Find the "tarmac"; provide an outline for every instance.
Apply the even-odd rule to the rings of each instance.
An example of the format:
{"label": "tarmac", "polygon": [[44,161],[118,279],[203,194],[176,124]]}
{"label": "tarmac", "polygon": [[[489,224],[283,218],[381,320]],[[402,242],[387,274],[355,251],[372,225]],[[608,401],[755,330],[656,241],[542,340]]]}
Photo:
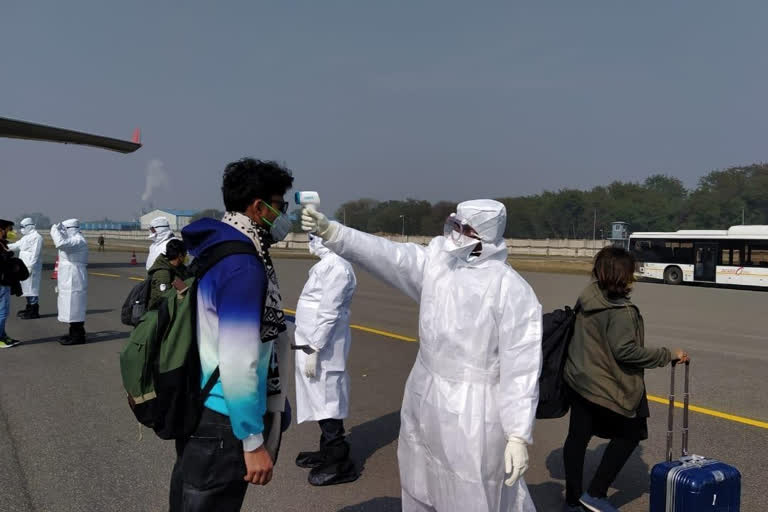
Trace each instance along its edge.
{"label": "tarmac", "polygon": [[[65,347],[55,342],[67,327],[57,322],[53,280],[50,276],[54,253],[46,249],[41,302],[42,320],[22,321],[14,316],[24,303],[22,298],[14,298],[7,331],[25,343],[0,352],[0,511],[166,511],[168,483],[174,459],[173,442],[159,440],[150,429],[140,429],[127,404],[121,384],[118,357],[130,333],[119,321],[119,310],[130,288],[144,276],[143,253],[138,266],[129,265],[130,253],[91,251],[87,320],[88,344]],[[690,451],[734,464],[743,474],[742,511],[768,510],[765,488],[768,481],[768,396],[765,383],[768,354],[765,315],[768,296],[765,292],[638,283],[633,298],[645,317],[647,345],[682,346],[692,355]],[[267,487],[250,487],[243,510],[377,512],[401,510],[396,450],[403,387],[418,350],[418,305],[360,270],[352,312],[353,342],[348,369],[352,379],[351,416],[346,420],[355,459],[362,469],[362,477],[354,483],[326,488],[312,488],[306,481],[307,472],[292,462],[299,450],[314,449],[320,431],[315,424],[294,425],[285,433],[273,480]],[[666,413],[669,367],[646,372],[647,390],[651,399],[650,438],[637,450],[611,489],[611,501],[623,511],[648,511],[648,476],[651,466],[665,458]],[[526,481],[539,511],[560,511],[564,486],[562,451],[568,418],[537,421]],[[589,277],[582,275],[522,273],[534,288],[546,312],[573,303]],[[294,309],[312,260],[276,258],[285,309]],[[607,442],[594,439],[588,453],[585,474],[589,479]],[[675,434],[675,450],[680,450],[680,434]],[[292,374],[286,379],[293,399]],[[677,428],[682,418],[677,408]]]}

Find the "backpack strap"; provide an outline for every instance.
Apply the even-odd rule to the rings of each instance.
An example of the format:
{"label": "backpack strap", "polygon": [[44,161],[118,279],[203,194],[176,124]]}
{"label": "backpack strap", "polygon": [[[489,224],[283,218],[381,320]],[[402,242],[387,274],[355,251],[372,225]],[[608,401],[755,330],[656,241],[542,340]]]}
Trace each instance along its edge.
{"label": "backpack strap", "polygon": [[[215,245],[209,248],[200,255],[190,266],[190,272],[196,277],[194,285],[196,287],[198,282],[209,270],[226,257],[236,254],[251,254],[257,257],[261,260],[261,256],[252,242],[238,241],[227,241]],[[220,371],[219,366],[217,366],[201,390],[200,401],[201,406],[207,399],[212,389],[218,380],[220,375]]]}
{"label": "backpack strap", "polygon": [[190,266],[190,272],[199,280],[212,268],[223,259],[234,254],[251,254],[261,259],[261,256],[252,242],[240,241],[225,241],[210,247],[203,252]]}

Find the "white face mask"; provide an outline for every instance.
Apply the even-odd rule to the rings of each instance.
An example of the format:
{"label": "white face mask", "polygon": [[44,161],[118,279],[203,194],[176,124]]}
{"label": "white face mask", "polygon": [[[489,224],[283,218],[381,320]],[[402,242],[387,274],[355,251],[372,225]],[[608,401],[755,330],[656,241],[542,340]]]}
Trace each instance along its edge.
{"label": "white face mask", "polygon": [[449,237],[445,239],[443,250],[460,261],[470,262],[478,256],[473,256],[472,254],[477,246],[481,242],[476,239],[464,235],[462,235],[455,239]]}

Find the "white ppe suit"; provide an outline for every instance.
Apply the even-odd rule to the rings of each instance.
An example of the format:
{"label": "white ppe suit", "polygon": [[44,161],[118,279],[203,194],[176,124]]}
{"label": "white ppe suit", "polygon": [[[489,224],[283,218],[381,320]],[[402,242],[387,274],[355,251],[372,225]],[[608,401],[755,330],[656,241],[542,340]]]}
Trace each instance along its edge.
{"label": "white ppe suit", "polygon": [[80,232],[79,223],[76,219],[71,219],[51,227],[51,235],[55,246],[58,250],[59,266],[57,287],[58,291],[58,322],[71,323],[84,322],[86,317],[88,278],[87,274],[88,252],[87,242]]}
{"label": "white ppe suit", "polygon": [[165,253],[168,242],[173,239],[177,238],[171,229],[169,221],[164,217],[157,217],[151,221],[150,225],[155,231],[148,236],[153,241],[150,247],[146,263],[146,270],[149,271],[154,264],[158,256]]}
{"label": "white ppe suit", "polygon": [[29,278],[21,282],[22,291],[24,297],[38,297],[39,295],[42,271],[42,259],[43,237],[37,231],[31,218],[24,218],[20,224],[23,237],[17,242],[9,245],[9,249],[19,253],[19,257],[25,264],[30,274]]}
{"label": "white ppe suit", "polygon": [[303,289],[297,305],[296,317],[295,344],[299,346],[308,345],[318,353],[318,371],[316,379],[306,377],[304,370],[308,356],[303,350],[296,350],[296,363],[295,367],[296,385],[297,423],[329,419],[343,419],[348,416],[350,379],[345,369],[351,342],[350,315],[350,304],[356,288],[356,279],[352,265],[323,246],[320,237],[313,237],[310,243],[310,252],[322,259],[309,270],[309,277]]}
{"label": "white ppe suit", "polygon": [[538,378],[541,368],[542,308],[530,286],[506,263],[507,249],[503,237],[506,221],[505,207],[496,201],[482,200],[460,203],[456,215],[468,220],[482,240],[482,252],[471,255],[477,239],[466,252],[448,237],[437,237],[427,246],[397,243],[335,224],[326,247],[420,302],[419,328],[420,344],[417,358],[407,381],[402,406],[398,453],[404,512],[423,511],[502,511],[531,512],[536,511],[522,477],[510,486],[505,485],[505,444],[513,439],[530,444],[538,397]]}

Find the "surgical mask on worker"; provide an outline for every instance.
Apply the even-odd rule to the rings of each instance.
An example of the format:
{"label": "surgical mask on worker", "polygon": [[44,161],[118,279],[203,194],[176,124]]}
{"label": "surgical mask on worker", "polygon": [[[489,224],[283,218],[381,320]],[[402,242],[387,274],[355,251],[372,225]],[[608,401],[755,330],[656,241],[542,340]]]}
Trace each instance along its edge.
{"label": "surgical mask on worker", "polygon": [[444,250],[452,256],[462,261],[470,262],[477,257],[479,251],[476,250],[481,243],[480,238],[472,227],[467,222],[453,213],[446,221],[444,227],[444,235],[445,239]]}
{"label": "surgical mask on worker", "polygon": [[265,202],[264,204],[272,211],[278,215],[272,222],[263,217],[263,220],[270,228],[270,234],[273,240],[277,242],[284,240],[288,233],[291,231],[293,224],[291,220],[288,216],[277,211],[272,206]]}
{"label": "surgical mask on worker", "polygon": [[17,240],[18,238],[18,236],[16,232],[12,230],[9,230],[6,237],[7,240],[12,242]]}

